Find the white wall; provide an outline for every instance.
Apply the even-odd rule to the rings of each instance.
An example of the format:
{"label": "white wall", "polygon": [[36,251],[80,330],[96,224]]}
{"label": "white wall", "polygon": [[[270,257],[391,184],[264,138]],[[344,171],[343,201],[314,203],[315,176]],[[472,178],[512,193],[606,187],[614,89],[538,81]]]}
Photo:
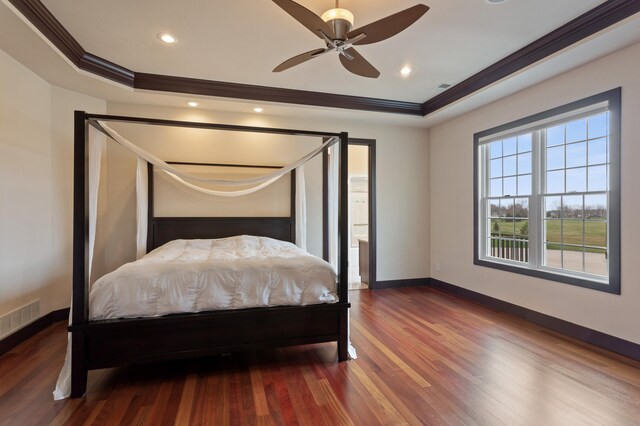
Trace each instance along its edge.
{"label": "white wall", "polygon": [[53,262],[51,254],[52,245],[51,222],[52,198],[50,182],[52,169],[51,160],[51,86],[0,50],[0,315],[40,298],[40,310],[45,313],[53,309],[50,290]]}
{"label": "white wall", "polygon": [[[429,258],[428,231],[428,135],[426,129],[419,129],[314,119],[295,119],[278,116],[216,112],[212,111],[155,107],[126,104],[108,103],[108,113],[111,114],[260,126],[316,130],[332,132],[347,131],[351,137],[377,139],[378,280],[385,280],[429,277],[429,264],[424,260]],[[125,136],[143,144],[148,148],[172,158],[193,161],[249,161],[262,164],[281,163],[294,159],[317,145],[317,141],[288,143],[281,137],[268,137],[243,134],[243,140],[228,132],[224,138],[225,149],[214,144],[221,143],[222,138],[209,139],[205,146],[203,137],[196,132],[180,133],[182,140],[176,141],[154,131],[152,127],[140,130],[140,126],[116,126]],[[134,257],[135,203],[133,187],[133,158],[111,143],[108,149],[108,192],[109,218],[105,218],[111,240],[107,244],[107,266],[112,268]],[[310,196],[308,212],[310,224],[321,224],[321,169],[319,161],[307,169],[307,189]],[[321,254],[320,226],[311,225],[309,229],[310,252]]]}
{"label": "white wall", "polygon": [[85,108],[98,112],[106,111],[106,103],[80,94],[53,87],[0,50],[0,315],[40,298],[40,315],[69,306],[71,282],[71,244],[72,156],[73,143],[72,128],[73,110]]}
{"label": "white wall", "polygon": [[[437,126],[430,130],[430,166],[431,276],[438,279],[634,342],[640,343],[640,328],[638,324],[638,308],[640,304],[640,279],[635,268],[639,258],[640,224],[638,213],[640,209],[640,193],[637,188],[640,181],[640,140],[640,43]],[[622,295],[615,295],[473,265],[473,134],[477,132],[620,86],[622,92]]]}

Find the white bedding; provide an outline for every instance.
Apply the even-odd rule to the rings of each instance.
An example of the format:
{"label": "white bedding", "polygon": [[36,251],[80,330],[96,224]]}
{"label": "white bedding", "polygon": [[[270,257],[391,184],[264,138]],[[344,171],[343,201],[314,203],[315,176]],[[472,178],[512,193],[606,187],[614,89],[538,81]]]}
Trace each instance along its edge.
{"label": "white bedding", "polygon": [[147,317],[178,313],[287,305],[303,305],[338,302],[335,271],[327,262],[304,251],[290,243],[263,237],[256,237],[247,235],[213,240],[174,240],[156,249],[137,261],[129,263],[102,277],[93,284],[89,298],[89,315],[92,320],[115,318]]}

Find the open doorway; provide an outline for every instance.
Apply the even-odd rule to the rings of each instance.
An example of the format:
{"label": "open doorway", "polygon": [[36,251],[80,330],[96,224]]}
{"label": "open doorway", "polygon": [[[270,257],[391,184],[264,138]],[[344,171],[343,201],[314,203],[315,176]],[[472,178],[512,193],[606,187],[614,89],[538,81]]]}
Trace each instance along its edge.
{"label": "open doorway", "polygon": [[[350,290],[371,289],[376,288],[376,255],[375,168],[375,140],[349,138],[348,152],[349,216],[349,269],[348,273]],[[328,260],[328,244],[324,243],[324,258]],[[326,225],[328,211],[325,207],[324,221]],[[325,190],[324,197],[328,196]]]}
{"label": "open doorway", "polygon": [[369,169],[368,165],[369,159],[369,146],[363,145],[349,144],[348,178],[349,220],[349,290],[368,289],[370,278],[369,270],[371,266],[369,260]]}
{"label": "open doorway", "polygon": [[349,189],[349,239],[350,243],[349,264],[349,273],[350,289],[375,289],[377,273],[376,248],[376,211],[375,140],[349,138],[349,159],[348,163]]}

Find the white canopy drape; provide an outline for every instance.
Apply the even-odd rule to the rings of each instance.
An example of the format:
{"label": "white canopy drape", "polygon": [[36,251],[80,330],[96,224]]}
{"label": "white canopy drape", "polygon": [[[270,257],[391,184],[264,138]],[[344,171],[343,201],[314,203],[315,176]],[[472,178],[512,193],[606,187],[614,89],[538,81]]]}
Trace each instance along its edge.
{"label": "white canopy drape", "polygon": [[[102,121],[98,121],[98,123],[110,137],[120,144],[148,162],[171,175],[174,175],[177,181],[197,181],[231,187],[236,186],[257,185],[269,182],[271,183],[307,162],[324,150],[327,146],[331,146],[337,141],[337,137],[327,139],[322,145],[295,161],[273,172],[258,177],[245,179],[235,180],[202,177],[186,173],[172,166],[153,154],[144,150],[121,136]],[[208,191],[214,195],[220,195],[215,191]]]}
{"label": "white canopy drape", "polygon": [[303,164],[296,169],[296,183],[295,194],[296,204],[295,208],[296,214],[296,240],[295,244],[303,250],[307,251],[307,217],[305,179],[305,170]]}
{"label": "white canopy drape", "polygon": [[137,157],[136,174],[136,226],[137,230],[136,235],[136,258],[139,259],[146,254],[148,221],[148,186],[147,163],[143,158]]}

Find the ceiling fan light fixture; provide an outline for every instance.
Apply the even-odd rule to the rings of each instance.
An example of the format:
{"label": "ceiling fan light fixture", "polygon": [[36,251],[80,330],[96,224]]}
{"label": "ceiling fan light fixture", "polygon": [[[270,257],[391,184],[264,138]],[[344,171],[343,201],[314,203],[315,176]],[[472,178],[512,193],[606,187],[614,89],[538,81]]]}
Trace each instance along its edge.
{"label": "ceiling fan light fixture", "polygon": [[321,19],[326,22],[329,22],[336,19],[341,19],[348,21],[353,27],[354,21],[354,16],[349,10],[341,8],[334,8],[326,11],[321,15]]}

